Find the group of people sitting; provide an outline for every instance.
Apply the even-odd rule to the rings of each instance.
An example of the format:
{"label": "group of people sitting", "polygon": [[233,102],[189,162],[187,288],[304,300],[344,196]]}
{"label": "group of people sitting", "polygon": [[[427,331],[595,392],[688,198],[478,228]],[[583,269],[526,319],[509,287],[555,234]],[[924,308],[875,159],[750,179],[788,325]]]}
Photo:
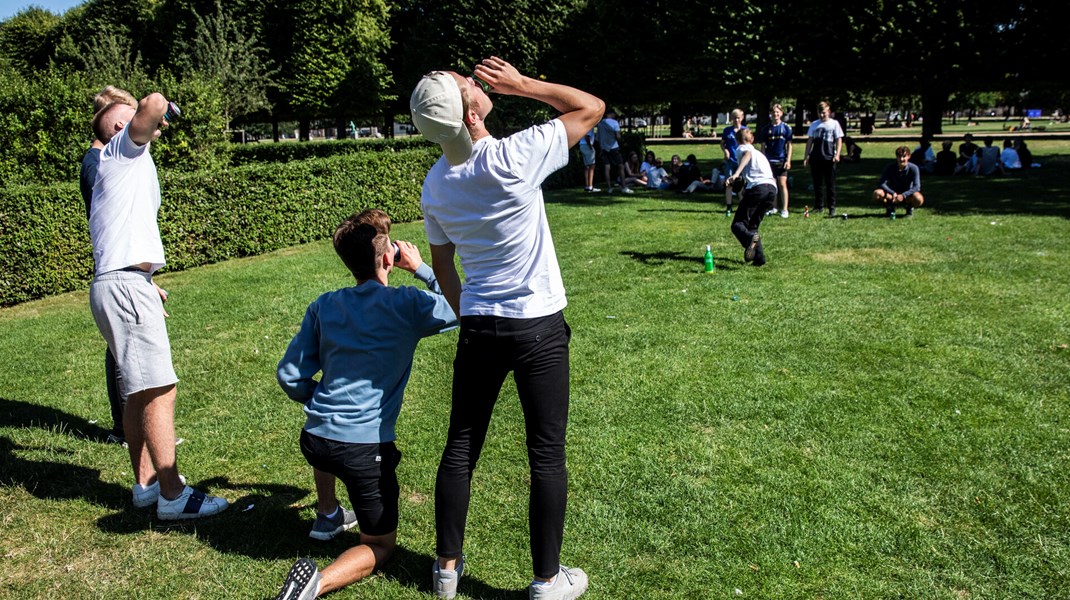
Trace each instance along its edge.
{"label": "group of people sitting", "polygon": [[950,140],[942,142],[942,151],[935,153],[929,140],[924,137],[909,156],[909,162],[918,166],[922,174],[945,175],[962,174],[988,176],[1017,172],[1033,165],[1032,154],[1024,138],[1005,139],[1002,150],[994,144],[992,137],[984,137],[982,147],[974,143],[972,134],[966,133],[957,154],[952,150],[953,144]]}

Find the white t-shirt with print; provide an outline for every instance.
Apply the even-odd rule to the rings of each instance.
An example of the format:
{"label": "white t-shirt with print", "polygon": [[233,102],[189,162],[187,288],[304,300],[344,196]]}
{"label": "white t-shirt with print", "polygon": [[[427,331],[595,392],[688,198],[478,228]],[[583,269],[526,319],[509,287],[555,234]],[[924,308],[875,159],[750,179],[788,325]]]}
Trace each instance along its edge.
{"label": "white t-shirt with print", "polygon": [[93,192],[89,225],[96,275],[120,269],[145,262],[151,263],[153,272],[165,265],[164,251],[157,222],[157,214],[162,200],[156,168],[149,152],[150,142],[140,147],[128,137],[128,127],[116,134],[102,150]]}
{"label": "white t-shirt with print", "polygon": [[474,142],[472,156],[463,164],[451,167],[443,156],[431,169],[423,184],[421,203],[429,243],[436,245],[454,244],[464,272],[459,316],[490,315],[511,318],[535,318],[554,314],[567,306],[565,291],[546,215],[541,185],[548,175],[568,164],[569,147],[564,123],[555,119],[499,140],[489,136]]}

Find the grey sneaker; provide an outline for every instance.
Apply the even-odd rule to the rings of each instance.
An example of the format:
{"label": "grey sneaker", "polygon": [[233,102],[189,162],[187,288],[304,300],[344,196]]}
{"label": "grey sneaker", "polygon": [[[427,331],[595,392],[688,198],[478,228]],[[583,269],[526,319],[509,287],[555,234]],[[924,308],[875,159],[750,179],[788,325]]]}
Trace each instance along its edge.
{"label": "grey sneaker", "polygon": [[283,585],[275,600],[311,600],[315,598],[319,590],[319,584],[322,577],[315,564],[312,560],[305,558],[297,560],[291,568]]}
{"label": "grey sneaker", "polygon": [[745,262],[749,262],[754,261],[760,239],[760,235],[756,232],[752,237],[750,243],[744,251],[744,258]]}
{"label": "grey sneaker", "polygon": [[214,515],[223,511],[229,506],[228,501],[222,498],[205,494],[190,487],[186,486],[181,494],[173,500],[168,500],[160,495],[157,504],[157,517],[162,520],[183,520],[192,519]]}
{"label": "grey sneaker", "polygon": [[436,597],[448,600],[453,599],[456,595],[459,581],[463,574],[464,570],[464,556],[462,555],[459,560],[455,570],[440,570],[437,558],[433,565],[432,571],[433,579],[433,592]]}
{"label": "grey sneaker", "polygon": [[529,587],[529,600],[572,600],[578,598],[586,591],[588,584],[588,577],[582,569],[576,568],[568,568],[562,565],[552,584],[548,585],[537,585],[533,583]]}
{"label": "grey sneaker", "polygon": [[[133,505],[137,508],[146,508],[157,504],[160,494],[159,482],[157,481],[147,486],[135,483],[132,490],[132,499]],[[184,486],[187,480],[181,475],[178,477]]]}
{"label": "grey sneaker", "polygon": [[332,539],[339,534],[353,527],[357,522],[355,512],[351,511],[340,505],[333,518],[327,516],[321,513],[317,512],[317,517],[310,532],[309,537],[321,541],[327,541]]}

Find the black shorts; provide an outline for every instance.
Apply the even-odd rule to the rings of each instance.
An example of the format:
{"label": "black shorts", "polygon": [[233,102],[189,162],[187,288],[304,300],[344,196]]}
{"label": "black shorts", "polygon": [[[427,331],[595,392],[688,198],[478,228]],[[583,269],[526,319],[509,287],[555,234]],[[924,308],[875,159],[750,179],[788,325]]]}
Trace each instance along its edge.
{"label": "black shorts", "polygon": [[621,154],[619,148],[615,148],[608,150],[602,150],[601,155],[602,160],[606,165],[618,166],[623,164],[623,159]]}
{"label": "black shorts", "polygon": [[346,443],[320,437],[303,430],[300,439],[301,450],[309,464],[319,470],[335,475],[346,487],[362,534],[376,536],[384,535],[396,531],[399,518],[399,486],[395,472],[402,456],[394,443],[366,444]]}
{"label": "black shorts", "polygon": [[770,161],[770,165],[773,177],[776,179],[782,176],[787,175],[787,171],[785,168],[785,162],[774,162]]}

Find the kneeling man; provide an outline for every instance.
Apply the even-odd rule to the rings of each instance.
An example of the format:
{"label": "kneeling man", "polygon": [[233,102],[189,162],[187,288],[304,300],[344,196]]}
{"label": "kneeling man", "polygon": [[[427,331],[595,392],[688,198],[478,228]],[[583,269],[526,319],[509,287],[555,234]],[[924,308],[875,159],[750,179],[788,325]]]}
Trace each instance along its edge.
{"label": "kneeling man", "polygon": [[873,193],[874,199],[885,206],[888,216],[893,218],[897,205],[903,204],[906,208],[906,216],[912,217],[914,208],[922,206],[925,200],[920,192],[920,171],[917,165],[909,162],[911,152],[908,147],[902,146],[896,149],[896,162],[889,164],[884,170],[877,189]]}

